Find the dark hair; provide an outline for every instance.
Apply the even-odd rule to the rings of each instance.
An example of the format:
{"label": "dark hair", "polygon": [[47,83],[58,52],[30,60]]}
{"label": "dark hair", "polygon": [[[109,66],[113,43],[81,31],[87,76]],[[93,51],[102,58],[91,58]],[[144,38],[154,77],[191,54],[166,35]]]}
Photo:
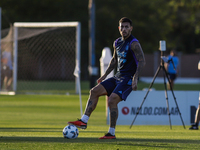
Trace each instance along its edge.
{"label": "dark hair", "polygon": [[178,55],[177,54],[176,49],[171,49],[170,54],[173,52],[174,56]]}
{"label": "dark hair", "polygon": [[125,17],[121,18],[119,21],[119,25],[120,23],[129,22],[132,27],[132,22],[129,18]]}

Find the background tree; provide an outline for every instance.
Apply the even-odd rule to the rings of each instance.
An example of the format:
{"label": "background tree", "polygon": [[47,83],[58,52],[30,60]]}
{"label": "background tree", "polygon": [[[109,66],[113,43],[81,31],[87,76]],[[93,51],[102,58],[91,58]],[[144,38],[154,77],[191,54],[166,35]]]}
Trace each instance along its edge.
{"label": "background tree", "polygon": [[[112,48],[113,41],[120,36],[118,30],[118,22],[121,17],[127,16],[133,20],[133,34],[141,43],[145,53],[152,53],[158,50],[159,40],[166,40],[168,49],[175,48],[179,51],[190,54],[196,52],[196,49],[200,48],[200,0],[194,0],[190,1],[186,0],[154,0],[152,1],[146,0],[95,0],[96,4],[96,64],[98,65],[102,49],[106,46]],[[71,21],[77,21],[81,22],[82,32],[82,40],[81,49],[82,53],[81,57],[82,65],[82,79],[87,79],[88,75],[87,66],[88,68],[88,21],[89,17],[88,12],[88,4],[89,0],[36,0],[31,1],[23,0],[1,0],[0,5],[3,14],[2,25],[3,29],[9,27],[9,23],[20,22],[48,22]]]}
{"label": "background tree", "polygon": [[200,1],[198,0],[190,0],[192,1],[185,0],[175,1],[171,0],[169,3],[169,5],[173,8],[171,12],[172,15],[174,15],[173,31],[169,34],[169,37],[174,40],[170,42],[172,42],[176,45],[179,51],[186,53],[195,53],[196,49],[199,48],[200,48]]}

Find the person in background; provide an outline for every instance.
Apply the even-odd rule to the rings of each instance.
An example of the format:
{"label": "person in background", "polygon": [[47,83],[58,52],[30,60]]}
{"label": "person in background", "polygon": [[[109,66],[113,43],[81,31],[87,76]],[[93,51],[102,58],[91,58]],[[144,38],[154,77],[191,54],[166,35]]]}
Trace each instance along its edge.
{"label": "person in background", "polygon": [[[171,84],[172,90],[174,86],[174,82],[177,77],[178,69],[179,60],[177,56],[176,57],[176,52],[173,48],[170,52],[170,56],[169,54],[167,63],[165,63],[165,67],[168,73]],[[168,82],[168,89],[170,89],[170,86]]]}
{"label": "person in background", "polygon": [[[198,130],[199,128],[198,127],[200,120],[200,92],[199,95],[199,103],[198,107],[196,111],[195,120],[194,125],[193,123],[189,129],[192,130]],[[200,62],[199,60],[198,69],[199,71],[200,69]]]}
{"label": "person in background", "polygon": [[[2,73],[1,80],[1,88],[6,88],[4,89],[8,91],[12,90],[13,72],[12,56],[11,52],[12,48],[12,44],[13,43],[10,42],[6,43],[5,49],[1,49],[5,51],[2,52],[1,65],[1,69]],[[4,47],[3,45],[2,47]]]}

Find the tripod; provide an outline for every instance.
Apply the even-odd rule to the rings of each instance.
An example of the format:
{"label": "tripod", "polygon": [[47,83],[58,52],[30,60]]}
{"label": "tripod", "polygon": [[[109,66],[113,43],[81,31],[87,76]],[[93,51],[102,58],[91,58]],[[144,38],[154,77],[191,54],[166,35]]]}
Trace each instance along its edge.
{"label": "tripod", "polygon": [[[162,59],[163,55],[163,51],[161,51],[161,61],[160,65],[157,70],[152,81],[144,98],[139,108],[136,113],[136,115],[131,124],[130,127],[131,128],[137,116],[138,115],[141,108],[143,104],[147,97],[150,90],[153,85],[153,84],[161,69],[163,70],[164,84],[165,90],[165,94],[167,106],[167,110],[169,118],[170,128],[171,129],[172,129],[170,116],[169,107],[168,96],[167,92],[166,79],[166,77],[168,81],[170,86],[170,89],[172,93],[176,106],[178,110],[178,112],[180,116],[184,129],[185,127],[180,111],[176,100],[176,98],[172,88],[171,83],[168,76],[167,72],[164,66],[164,60]],[[172,61],[173,67],[174,65],[173,60],[172,59],[169,61]],[[175,67],[174,68],[175,70]]]}

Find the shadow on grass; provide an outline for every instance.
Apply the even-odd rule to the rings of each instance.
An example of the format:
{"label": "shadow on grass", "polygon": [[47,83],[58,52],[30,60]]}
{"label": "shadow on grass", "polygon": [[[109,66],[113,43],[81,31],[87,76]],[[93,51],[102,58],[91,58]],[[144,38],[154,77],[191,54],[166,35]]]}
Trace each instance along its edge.
{"label": "shadow on grass", "polygon": [[[64,128],[11,128],[13,127],[9,128],[3,127],[5,128],[0,128],[0,132],[59,132],[61,133],[63,129]],[[81,129],[79,129],[79,132],[90,133],[105,133],[102,131],[94,131],[96,132],[92,131],[89,131]]]}
{"label": "shadow on grass", "polygon": [[115,147],[134,149],[137,147],[148,149],[148,148],[159,149],[179,149],[181,150],[186,148],[186,145],[191,144],[189,145],[193,144],[193,150],[199,149],[198,145],[199,141],[197,140],[183,140],[179,139],[175,140],[165,139],[146,139],[142,138],[138,139],[134,138],[123,138],[111,139],[107,140],[95,138],[81,137],[76,138],[78,139],[68,139],[61,137],[2,137],[1,135],[0,140],[0,145],[3,144],[22,144],[24,143],[28,144],[28,143],[32,145],[33,144],[35,145],[36,143],[40,145],[41,144],[70,144],[69,147],[73,145],[76,146],[81,144],[83,147],[88,146],[96,147],[97,148],[102,146],[105,147],[110,148],[108,149]]}
{"label": "shadow on grass", "polygon": [[126,144],[131,142],[138,143],[148,143],[150,142],[161,143],[165,144],[163,143],[170,144],[168,143],[184,144],[188,144],[186,143],[193,144],[198,144],[199,142],[199,140],[191,140],[173,139],[146,139],[142,138],[138,139],[134,138],[126,138],[108,139],[103,139],[101,140],[97,138],[79,137],[76,139],[68,139],[61,137],[12,137],[0,136],[0,143],[7,143],[24,142],[50,142],[57,143],[55,142],[62,143],[99,143],[122,143],[120,144],[126,143]]}
{"label": "shadow on grass", "polygon": [[63,130],[60,128],[0,128],[0,132],[14,132],[12,131],[17,132],[60,132]]}
{"label": "shadow on grass", "polygon": [[[23,143],[29,143],[31,144],[36,143],[41,144],[41,143],[66,144],[70,143],[71,144],[77,144],[88,145],[86,144],[100,146],[103,144],[111,145],[115,146],[118,145],[119,147],[128,146],[133,148],[138,147],[164,148],[169,149],[167,148],[174,149],[184,149],[187,143],[188,144],[193,144],[195,145],[193,149],[198,149],[196,148],[199,143],[199,140],[178,139],[172,139],[156,138],[152,139],[146,138],[120,138],[107,140],[101,140],[96,137],[91,138],[89,137],[79,137],[76,139],[68,139],[61,137],[63,136],[57,137],[44,137],[36,136],[38,137],[30,136],[1,136],[0,134],[0,144],[8,143],[6,144],[12,143],[16,144]],[[0,132],[61,132],[62,128],[0,128]],[[85,131],[85,130],[82,132],[90,133],[94,133],[94,131]],[[102,131],[95,131],[95,133],[98,132],[98,133],[102,133]]]}

